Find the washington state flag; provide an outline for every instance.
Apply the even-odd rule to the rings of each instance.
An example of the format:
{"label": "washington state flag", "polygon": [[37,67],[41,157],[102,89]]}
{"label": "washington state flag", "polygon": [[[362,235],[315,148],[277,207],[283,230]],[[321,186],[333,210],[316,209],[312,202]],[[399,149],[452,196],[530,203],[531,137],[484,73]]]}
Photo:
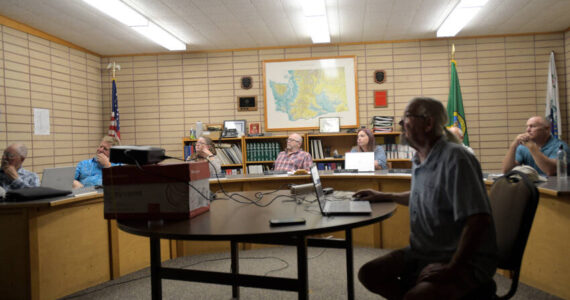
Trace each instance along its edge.
{"label": "washington state flag", "polygon": [[451,79],[447,107],[448,119],[448,123],[446,127],[455,126],[461,129],[463,133],[464,137],[462,142],[469,147],[469,139],[463,105],[461,90],[456,68],[456,61],[451,59]]}

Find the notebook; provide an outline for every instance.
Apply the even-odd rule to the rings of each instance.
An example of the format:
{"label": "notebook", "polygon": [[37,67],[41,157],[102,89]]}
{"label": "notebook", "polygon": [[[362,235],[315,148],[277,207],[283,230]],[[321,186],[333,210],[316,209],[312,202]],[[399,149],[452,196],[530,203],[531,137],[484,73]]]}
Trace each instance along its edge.
{"label": "notebook", "polygon": [[76,167],[58,167],[56,168],[48,168],[44,169],[41,182],[41,187],[47,187],[55,189],[71,191],[73,184],[75,172]]}
{"label": "notebook", "polygon": [[374,172],[374,152],[346,152],[345,155],[345,164],[344,169],[356,169],[360,172]]}
{"label": "notebook", "polygon": [[316,194],[317,201],[319,205],[321,212],[324,216],[335,215],[369,214],[372,212],[370,204],[368,201],[340,201],[332,200],[334,201],[327,200],[327,197],[325,197],[319,175],[317,166],[313,165],[310,170],[311,177],[312,179]]}

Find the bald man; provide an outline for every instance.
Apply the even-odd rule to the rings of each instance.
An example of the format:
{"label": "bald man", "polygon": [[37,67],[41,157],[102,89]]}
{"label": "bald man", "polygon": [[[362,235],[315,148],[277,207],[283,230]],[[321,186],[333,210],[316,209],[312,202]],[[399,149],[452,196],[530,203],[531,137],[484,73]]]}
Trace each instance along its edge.
{"label": "bald man", "polygon": [[287,142],[286,150],[279,153],[274,163],[274,170],[279,171],[293,171],[301,169],[309,170],[313,162],[310,154],[302,150],[301,150],[303,139],[299,134],[293,133],[288,137]]}
{"label": "bald man", "polygon": [[460,128],[455,126],[452,126],[447,129],[453,134],[454,134],[460,144],[462,144],[464,148],[468,150],[471,154],[475,155],[474,150],[470,147],[464,144],[463,145],[464,136],[463,132]]}
{"label": "bald man", "polygon": [[18,143],[13,143],[3,151],[0,174],[0,186],[7,191],[14,190],[26,187],[34,187],[39,186],[39,179],[36,173],[27,170],[21,167],[27,155],[27,148],[25,145]]}
{"label": "bald man", "polygon": [[537,170],[540,175],[556,176],[556,158],[558,150],[561,144],[567,153],[567,157],[570,157],[568,145],[564,142],[553,137],[550,132],[550,123],[544,117],[538,116],[532,116],[526,123],[526,132],[518,135],[512,142],[506,154],[502,165],[503,173],[507,173],[514,167],[518,165],[528,165]]}

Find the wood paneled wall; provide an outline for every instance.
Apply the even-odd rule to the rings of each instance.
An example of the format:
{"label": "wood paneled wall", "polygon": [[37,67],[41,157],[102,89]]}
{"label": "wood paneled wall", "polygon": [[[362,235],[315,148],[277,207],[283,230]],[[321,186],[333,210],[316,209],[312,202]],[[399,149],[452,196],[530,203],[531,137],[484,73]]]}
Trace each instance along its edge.
{"label": "wood paneled wall", "polygon": [[[567,102],[570,85],[566,74],[570,73],[570,32],[496,37],[369,43],[365,44],[206,52],[139,56],[99,57],[1,25],[0,39],[0,148],[14,141],[25,142],[32,151],[23,166],[39,173],[46,167],[72,165],[92,155],[101,136],[107,133],[111,98],[111,75],[105,66],[114,60],[121,65],[121,70],[116,73],[123,144],[152,145],[165,148],[170,156],[182,157],[181,137],[186,136],[197,120],[214,125],[230,119],[245,119],[250,122],[264,122],[262,71],[264,60],[349,55],[357,56],[357,69],[360,124],[369,125],[373,115],[400,116],[407,102],[415,96],[430,96],[447,103],[451,43],[455,43],[458,72],[462,90],[471,145],[486,170],[498,171],[504,154],[511,140],[525,129],[525,122],[530,116],[544,113],[545,94],[549,51],[555,50],[560,90],[560,101],[563,118],[563,138],[567,140],[569,108]],[[43,136],[33,135],[33,108],[46,108],[50,110],[51,135]],[[259,110],[251,112],[237,112],[237,96],[257,96]],[[373,90],[388,90],[388,108],[373,108]],[[373,81],[373,72],[379,69],[386,70],[386,81],[380,85]],[[247,90],[240,89],[241,76],[252,76],[254,88]]]}

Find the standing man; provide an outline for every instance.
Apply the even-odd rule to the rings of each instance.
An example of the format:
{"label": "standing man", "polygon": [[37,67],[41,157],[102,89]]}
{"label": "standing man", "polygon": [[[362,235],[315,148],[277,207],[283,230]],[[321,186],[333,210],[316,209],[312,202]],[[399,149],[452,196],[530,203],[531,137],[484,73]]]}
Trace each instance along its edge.
{"label": "standing man", "polygon": [[21,167],[27,155],[28,150],[25,145],[18,143],[13,143],[4,150],[2,158],[0,174],[0,186],[7,191],[19,189],[25,187],[35,187],[39,186],[39,179],[36,173],[27,170]]}
{"label": "standing man", "polygon": [[279,153],[274,163],[274,170],[279,171],[294,171],[300,169],[304,169],[308,171],[313,163],[312,158],[310,154],[306,152],[301,150],[303,139],[300,135],[296,133],[292,133],[287,140],[287,145],[286,150]]}
{"label": "standing man", "polygon": [[490,205],[482,178],[481,168],[476,158],[460,145],[447,139],[444,127],[446,123],[447,115],[444,107],[439,101],[429,98],[414,98],[406,107],[402,121],[402,141],[417,150],[413,158],[411,191],[399,193],[388,193],[371,190],[361,190],[354,195],[361,199],[372,201],[394,201],[400,204],[409,206],[411,232],[409,246],[392,252],[367,263],[359,270],[358,278],[366,288],[388,299],[459,299],[474,289],[491,280],[495,272],[497,263],[497,249],[494,226],[491,215]]}
{"label": "standing man", "polygon": [[527,128],[525,133],[519,134],[512,142],[506,154],[502,165],[503,173],[506,173],[516,166],[521,164],[528,165],[537,170],[540,175],[556,176],[556,162],[557,152],[561,144],[567,153],[567,157],[570,157],[568,145],[562,141],[551,136],[550,129],[550,123],[543,117],[539,116],[535,116],[528,119],[526,123]]}
{"label": "standing man", "polygon": [[118,165],[110,163],[109,156],[111,147],[120,144],[116,137],[109,136],[105,136],[100,143],[96,151],[96,155],[93,158],[79,162],[76,168],[75,177],[73,184],[73,188],[78,188],[90,186],[102,185],[102,169],[105,168]]}

